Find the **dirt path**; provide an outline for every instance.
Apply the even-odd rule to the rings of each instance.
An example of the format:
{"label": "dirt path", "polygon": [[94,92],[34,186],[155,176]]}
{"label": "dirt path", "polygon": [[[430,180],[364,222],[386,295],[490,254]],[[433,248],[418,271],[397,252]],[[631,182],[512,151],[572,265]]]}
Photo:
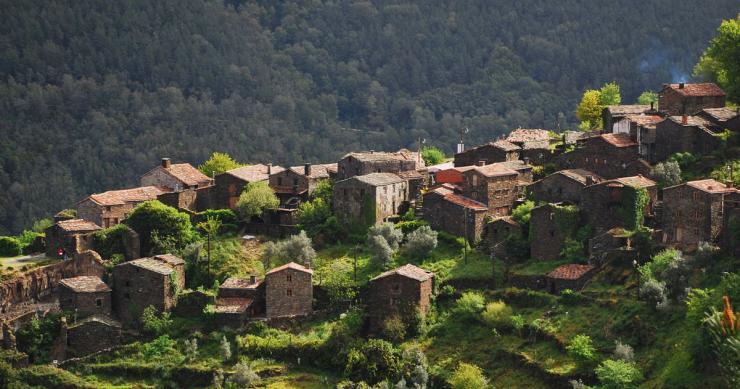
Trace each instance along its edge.
{"label": "dirt path", "polygon": [[43,254],[36,254],[30,255],[10,258],[5,258],[1,260],[1,264],[6,267],[19,268],[25,265],[29,265],[49,259],[54,259],[52,258],[48,258]]}

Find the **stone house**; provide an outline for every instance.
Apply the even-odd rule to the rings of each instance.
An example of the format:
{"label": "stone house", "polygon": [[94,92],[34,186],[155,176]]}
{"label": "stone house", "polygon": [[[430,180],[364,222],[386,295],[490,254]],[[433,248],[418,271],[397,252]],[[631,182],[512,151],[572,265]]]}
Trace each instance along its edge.
{"label": "stone house", "polygon": [[740,257],[740,190],[726,195],[724,201],[724,216],[722,232],[721,249],[730,256]]}
{"label": "stone house", "polygon": [[663,189],[663,209],[662,213],[663,239],[664,244],[686,250],[693,250],[701,242],[718,243],[724,222],[725,206],[725,199],[732,195],[737,196],[738,190],[725,184],[712,179],[692,181]]}
{"label": "stone house", "polygon": [[632,140],[638,144],[638,153],[641,158],[648,160],[655,160],[655,147],[657,124],[666,118],[661,115],[629,115],[614,123],[612,133],[621,133],[628,134]]}
{"label": "stone house", "polygon": [[111,227],[119,224],[122,220],[126,219],[129,213],[140,203],[151,200],[156,200],[158,196],[168,191],[165,187],[148,186],[119,190],[115,190],[91,195],[82,200],[77,203],[77,217],[86,220],[91,221],[105,228]]}
{"label": "stone house", "polygon": [[313,291],[312,278],[313,270],[292,262],[273,269],[265,274],[265,313],[267,318],[283,317],[288,316],[308,315],[312,313]]}
{"label": "stone house", "polygon": [[726,129],[735,132],[740,132],[740,108],[736,107],[736,108],[723,107],[721,108],[705,108],[696,115],[711,123],[713,132],[720,132]]}
{"label": "stone house", "polygon": [[371,173],[366,175],[356,176],[336,182],[333,191],[333,211],[341,223],[359,223],[372,224],[381,222],[393,216],[401,214],[409,199],[408,188],[408,182],[397,175],[392,173]]}
{"label": "stone house", "polygon": [[211,189],[212,195],[213,207],[219,209],[236,209],[236,204],[240,196],[244,189],[249,183],[267,181],[270,175],[279,173],[285,170],[284,168],[270,164],[256,164],[233,169],[216,175],[215,180],[215,186]]}
{"label": "stone house", "polygon": [[63,322],[62,337],[59,342],[64,345],[65,353],[65,357],[71,358],[86,356],[105,349],[116,346],[121,344],[122,338],[122,324],[106,315],[96,314],[68,325],[66,322]]}
{"label": "stone house", "polygon": [[241,323],[245,322],[250,317],[263,313],[265,304],[265,284],[262,280],[258,280],[254,275],[246,279],[232,277],[228,278],[220,285],[216,303],[216,314],[222,313],[230,319],[224,321],[235,321]]}
{"label": "stone house", "polygon": [[112,311],[111,296],[112,291],[99,277],[93,276],[80,276],[76,277],[62,279],[59,284],[59,307],[64,311],[68,311],[75,312],[79,318],[97,314],[101,314],[110,316]]}
{"label": "stone house", "polygon": [[346,155],[337,163],[337,180],[343,180],[355,176],[366,175],[372,173],[396,173],[407,171],[422,170],[425,166],[424,162],[419,153],[410,151],[406,149],[402,149],[396,152],[378,152],[374,151],[358,152],[353,152]]}
{"label": "stone house", "polygon": [[521,151],[519,157],[521,160],[537,165],[542,165],[549,162],[552,158],[553,154],[550,148],[550,143],[551,139],[549,131],[542,129],[519,129],[514,130],[507,136],[506,140],[520,147]]}
{"label": "stone house", "polygon": [[459,167],[480,164],[491,164],[497,162],[502,162],[518,160],[520,155],[521,148],[518,146],[506,140],[499,140],[494,142],[490,142],[461,152],[454,155],[454,166]]}
{"label": "stone house", "polygon": [[529,225],[530,248],[531,258],[538,260],[554,260],[559,258],[564,246],[567,238],[574,238],[577,229],[580,223],[580,214],[577,210],[573,220],[569,221],[565,219],[568,210],[557,204],[543,204],[532,209]]}
{"label": "stone house", "polygon": [[538,202],[559,203],[565,203],[579,205],[581,202],[582,193],[585,187],[601,182],[603,179],[594,173],[583,169],[567,169],[556,172],[533,183],[528,188],[532,195],[533,199]]}
{"label": "stone house", "polygon": [[489,208],[484,204],[456,193],[448,187],[440,186],[425,193],[423,197],[423,219],[428,222],[433,229],[447,232],[456,236],[463,236],[470,241],[474,242],[481,236]]}
{"label": "stone house", "polygon": [[113,307],[119,319],[126,323],[136,322],[145,308],[152,305],[160,312],[169,310],[175,306],[178,292],[184,289],[184,261],[172,255],[167,254],[125,262],[115,266],[112,273],[113,279]]}
{"label": "stone house", "polygon": [[45,230],[46,244],[47,249],[46,254],[50,257],[58,257],[57,249],[62,248],[70,257],[76,253],[80,253],[86,249],[88,245],[87,240],[90,233],[100,230],[102,228],[91,221],[80,219],[71,219],[59,221]]}
{"label": "stone house", "polygon": [[616,132],[612,129],[616,123],[629,116],[651,114],[654,110],[652,104],[650,105],[611,105],[604,108],[602,112],[603,127],[606,132]]}
{"label": "stone house", "polygon": [[636,252],[632,247],[632,242],[627,231],[617,227],[595,236],[588,241],[588,245],[589,263],[602,264],[618,255],[622,263],[631,263],[630,257],[637,259]]}
{"label": "stone house", "polygon": [[140,186],[154,186],[167,188],[171,191],[177,192],[188,189],[197,189],[206,187],[212,185],[212,180],[197,169],[188,163],[172,164],[169,158],[162,158],[161,164],[143,175],[140,179]]}
{"label": "stone house", "polygon": [[580,169],[587,170],[607,179],[622,177],[632,170],[632,166],[639,157],[638,150],[638,144],[630,139],[629,135],[608,133],[584,138],[579,140],[574,150],[561,154],[556,161],[560,169]]}
{"label": "stone house", "polygon": [[276,173],[271,174],[269,178],[269,185],[277,195],[280,201],[280,207],[289,209],[298,208],[301,202],[307,201],[320,182],[331,178],[336,175],[337,168],[337,164],[323,164],[313,165],[308,163],[303,166],[292,167]]}
{"label": "stone house", "polygon": [[509,216],[499,217],[486,224],[483,232],[486,245],[488,246],[492,255],[502,258],[507,258],[508,254],[504,244],[509,237],[513,235],[521,237],[523,233],[521,225]]}
{"label": "stone house", "polygon": [[594,232],[599,233],[609,230],[615,227],[621,227],[633,230],[635,221],[632,217],[635,212],[634,194],[636,189],[645,189],[648,196],[648,202],[644,210],[645,221],[648,225],[654,217],[654,207],[657,200],[657,183],[643,176],[631,176],[603,181],[585,188],[582,197],[582,207],[587,223],[593,228]]}
{"label": "stone house", "polygon": [[659,109],[664,112],[670,115],[693,115],[705,108],[720,108],[725,106],[725,102],[726,94],[720,87],[713,83],[679,83],[677,84],[664,84],[662,89],[659,93]]}
{"label": "stone house", "polygon": [[653,163],[664,161],[674,154],[680,152],[688,152],[702,154],[707,154],[713,152],[719,147],[721,142],[712,128],[716,128],[708,121],[698,116],[672,116],[656,124],[655,149]]}
{"label": "stone house", "polygon": [[417,171],[405,171],[403,172],[396,173],[399,177],[406,181],[408,185],[408,198],[410,202],[414,202],[419,199],[427,185],[428,180],[428,176]]}
{"label": "stone house", "polygon": [[431,305],[431,298],[434,288],[434,274],[411,264],[408,264],[383,273],[370,280],[369,285],[366,311],[369,319],[369,333],[374,334],[381,332],[386,319],[398,315],[405,323],[415,320],[417,313],[425,317]]}
{"label": "stone house", "polygon": [[559,267],[547,274],[546,281],[548,291],[553,294],[562,292],[563,290],[568,289],[575,291],[580,291],[596,272],[596,267],[592,265],[574,264],[567,264]]}
{"label": "stone house", "polygon": [[515,202],[519,197],[519,172],[511,169],[502,164],[489,164],[491,165],[476,166],[471,169],[466,169],[463,173],[463,181],[461,187],[461,194],[471,199],[484,204],[489,208],[488,214],[492,216],[504,216],[510,214]]}

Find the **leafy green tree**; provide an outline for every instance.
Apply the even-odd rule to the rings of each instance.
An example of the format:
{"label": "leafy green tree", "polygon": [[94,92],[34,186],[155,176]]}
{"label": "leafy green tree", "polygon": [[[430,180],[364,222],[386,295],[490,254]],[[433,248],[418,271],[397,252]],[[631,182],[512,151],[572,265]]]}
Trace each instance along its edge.
{"label": "leafy green tree", "polygon": [[156,200],[151,200],[138,205],[129,215],[124,223],[138,233],[141,239],[141,246],[142,252],[147,253],[153,251],[163,251],[160,243],[158,247],[154,247],[152,238],[155,237],[158,242],[166,241],[176,249],[182,248],[193,240],[192,228],[190,217],[186,214],[164,204]]}
{"label": "leafy green tree", "polygon": [[477,292],[465,292],[455,303],[454,311],[457,317],[461,319],[461,320],[473,322],[481,319],[481,315],[485,307],[485,297],[481,294]]}
{"label": "leafy green tree", "polygon": [[243,165],[233,160],[230,155],[226,153],[214,152],[209,159],[205,161],[202,165],[198,166],[198,169],[204,174],[209,177],[213,177],[226,171],[234,169],[243,166]]}
{"label": "leafy green tree", "polygon": [[157,336],[163,335],[169,332],[173,323],[169,312],[158,313],[156,308],[149,304],[142,312],[140,318],[140,322],[145,333]]}
{"label": "leafy green tree", "polygon": [[403,247],[405,252],[414,258],[422,258],[426,256],[437,247],[437,239],[438,233],[425,224],[407,235],[407,240]]}
{"label": "leafy green tree", "polygon": [[599,92],[599,104],[601,105],[602,109],[607,106],[612,105],[619,105],[621,102],[621,98],[620,89],[619,85],[614,82],[603,85]]}
{"label": "leafy green tree", "polygon": [[601,388],[606,389],[625,389],[636,388],[638,383],[644,378],[636,364],[632,362],[627,362],[623,360],[612,360],[608,359],[603,361],[595,370],[596,375],[601,383]]}
{"label": "leafy green tree", "polygon": [[266,209],[273,209],[278,207],[280,203],[279,200],[273,191],[266,182],[263,181],[259,182],[252,182],[247,185],[237,201],[237,208],[240,215],[247,220],[254,216],[261,216]]}
{"label": "leafy green tree", "polygon": [[436,147],[430,146],[426,146],[422,148],[421,153],[422,158],[427,166],[437,165],[444,162],[446,158],[443,151]]}
{"label": "leafy green tree", "polygon": [[736,103],[740,103],[740,13],[736,18],[728,20],[723,20],[717,31],[717,36],[711,40],[710,44],[700,59],[694,70],[694,75],[714,80],[726,91],[728,100]]}
{"label": "leafy green tree", "polygon": [[567,354],[581,363],[586,364],[593,362],[596,358],[596,350],[590,337],[586,335],[580,334],[574,337],[566,347]]}
{"label": "leafy green tree", "polygon": [[220,228],[222,224],[220,219],[212,216],[208,216],[206,220],[197,224],[197,227],[206,233],[207,239],[207,248],[208,270],[208,274],[210,277],[211,255],[211,239],[217,235]]}
{"label": "leafy green tree", "polygon": [[45,230],[50,227],[54,224],[53,220],[49,218],[43,218],[34,222],[32,227],[32,231],[38,233],[44,233]]}
{"label": "leafy green tree", "polygon": [[581,100],[576,109],[576,116],[583,123],[588,123],[588,130],[602,127],[602,106],[600,103],[600,92],[597,90],[589,90],[585,91]]}
{"label": "leafy green tree", "polygon": [[666,161],[657,164],[652,168],[651,173],[652,177],[657,180],[661,188],[669,187],[680,184],[682,181],[681,173],[681,168],[678,162],[674,161]]}
{"label": "leafy green tree", "polygon": [[22,253],[22,247],[21,242],[17,239],[13,237],[5,236],[0,236],[0,256],[11,257],[19,255]]}
{"label": "leafy green tree", "polygon": [[483,389],[488,388],[488,379],[483,375],[483,371],[478,367],[472,364],[461,362],[447,381],[452,389]]}
{"label": "leafy green tree", "polygon": [[531,218],[531,214],[532,210],[535,206],[534,201],[528,200],[513,209],[512,214],[512,218],[518,223],[523,225],[528,224]]}
{"label": "leafy green tree", "polygon": [[643,91],[638,98],[637,103],[643,105],[649,105],[652,103],[654,104],[654,108],[657,109],[658,98],[658,94],[656,92],[650,91]]}
{"label": "leafy green tree", "polygon": [[398,249],[400,244],[403,239],[403,232],[399,229],[392,223],[388,222],[385,222],[371,227],[368,231],[368,238],[372,238],[374,236],[380,236],[385,239],[385,240],[394,252]]}
{"label": "leafy green tree", "polygon": [[371,260],[385,268],[389,267],[393,259],[394,251],[383,236],[379,235],[373,235],[368,237],[367,242],[367,246],[371,253]]}
{"label": "leafy green tree", "polygon": [[305,231],[301,231],[297,234],[278,242],[269,242],[264,245],[262,257],[266,265],[265,270],[269,269],[271,262],[284,263],[292,261],[310,266],[316,258],[316,253],[312,246],[312,241],[307,235]]}
{"label": "leafy green tree", "polygon": [[371,339],[356,348],[354,348],[348,353],[345,369],[345,373],[352,379],[356,381],[365,381],[371,384],[390,379],[393,383],[399,378],[402,370],[402,362],[400,354],[389,341],[378,339]]}

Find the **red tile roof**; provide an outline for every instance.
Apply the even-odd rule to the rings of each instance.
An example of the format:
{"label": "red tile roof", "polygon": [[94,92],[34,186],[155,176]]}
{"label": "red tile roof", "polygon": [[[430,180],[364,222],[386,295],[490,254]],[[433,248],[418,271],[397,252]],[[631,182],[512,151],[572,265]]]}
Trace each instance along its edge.
{"label": "red tile roof", "polygon": [[739,190],[733,187],[729,187],[725,184],[720,182],[713,179],[706,179],[702,180],[690,181],[685,184],[687,185],[705,192],[710,193],[729,193],[736,192]]}
{"label": "red tile roof", "polygon": [[373,281],[393,275],[399,275],[420,281],[420,282],[425,281],[434,276],[434,274],[412,264],[407,264],[402,266],[385,272],[371,279]]}
{"label": "red tile roof", "polygon": [[217,298],[216,305],[214,309],[216,313],[242,313],[246,311],[249,306],[253,303],[253,299],[247,298],[229,297],[231,298]]}
{"label": "red tile roof", "polygon": [[687,96],[725,96],[725,93],[720,87],[713,83],[685,83],[682,89],[679,84],[668,84],[664,87],[672,89],[681,94]]}
{"label": "red tile roof", "polygon": [[629,115],[625,117],[632,122],[636,123],[637,125],[648,128],[654,128],[657,123],[666,119],[662,116],[658,115]]}
{"label": "red tile roof", "polygon": [[304,272],[311,274],[313,274],[313,270],[293,262],[291,262],[275,268],[265,273],[265,276],[282,271],[287,269],[291,269]]}
{"label": "red tile roof", "polygon": [[158,195],[168,192],[166,188],[154,186],[144,186],[146,187],[141,187],[119,190],[107,191],[102,193],[90,195],[90,196],[82,201],[89,199],[100,205],[108,206],[115,205],[121,205],[132,202],[140,202],[157,199]]}
{"label": "red tile roof", "polygon": [[178,164],[172,164],[169,169],[166,170],[181,181],[188,185],[197,185],[200,183],[210,181],[210,178],[188,163],[182,163]]}
{"label": "red tile roof", "polygon": [[570,264],[566,264],[558,267],[547,275],[548,277],[558,279],[572,280],[576,280],[580,278],[590,271],[596,267],[592,265]]}
{"label": "red tile roof", "polygon": [[80,219],[71,219],[67,220],[60,221],[56,223],[62,230],[69,232],[85,232],[99,230],[102,228],[94,223],[86,220]]}
{"label": "red tile roof", "polygon": [[473,210],[480,211],[484,211],[488,209],[486,205],[477,201],[461,195],[453,193],[444,195],[444,200],[463,207]]}
{"label": "red tile roof", "polygon": [[76,292],[81,293],[106,292],[110,292],[111,288],[106,284],[97,276],[79,276],[77,277],[61,279],[60,284],[65,286]]}
{"label": "red tile roof", "polygon": [[616,147],[624,147],[637,146],[637,143],[636,143],[630,139],[629,135],[620,133],[608,133],[600,135],[601,138],[612,145]]}
{"label": "red tile roof", "polygon": [[[255,182],[264,181],[269,178],[268,171],[268,165],[262,164],[255,164],[257,165],[244,166],[224,172],[223,174],[227,174],[248,182]],[[271,174],[275,174],[285,170],[282,166],[271,166]]]}

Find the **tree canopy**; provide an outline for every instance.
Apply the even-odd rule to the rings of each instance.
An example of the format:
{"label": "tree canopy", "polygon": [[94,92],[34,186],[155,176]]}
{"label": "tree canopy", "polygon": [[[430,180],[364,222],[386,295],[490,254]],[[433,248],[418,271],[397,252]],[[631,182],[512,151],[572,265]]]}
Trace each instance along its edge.
{"label": "tree canopy", "polygon": [[716,81],[726,92],[728,100],[736,103],[740,103],[740,13],[736,18],[728,20],[723,20],[717,30],[717,34],[711,41],[709,46],[704,53],[694,70],[694,74],[700,76]]}
{"label": "tree canopy", "polygon": [[234,160],[226,153],[214,152],[209,159],[205,161],[202,165],[198,166],[198,169],[204,174],[210,177],[215,177],[215,175],[237,168],[243,165]]}
{"label": "tree canopy", "polygon": [[266,182],[262,181],[258,182],[252,182],[247,185],[237,201],[237,208],[239,213],[243,218],[248,219],[254,216],[261,216],[266,209],[270,209],[277,208],[280,202],[276,195]]}

